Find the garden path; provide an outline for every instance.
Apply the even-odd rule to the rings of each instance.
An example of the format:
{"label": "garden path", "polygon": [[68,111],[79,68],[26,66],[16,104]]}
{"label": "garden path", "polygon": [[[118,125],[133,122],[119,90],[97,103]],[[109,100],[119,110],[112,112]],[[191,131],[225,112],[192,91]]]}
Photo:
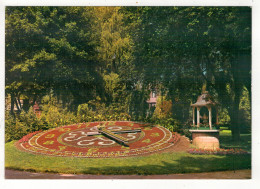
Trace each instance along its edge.
{"label": "garden path", "polygon": [[64,174],[42,173],[35,173],[31,172],[21,171],[6,169],[5,172],[5,178],[8,179],[250,179],[251,177],[251,170],[247,170],[225,171],[216,172],[196,173],[178,174],[160,175],[149,175],[145,176],[139,175],[82,175]]}

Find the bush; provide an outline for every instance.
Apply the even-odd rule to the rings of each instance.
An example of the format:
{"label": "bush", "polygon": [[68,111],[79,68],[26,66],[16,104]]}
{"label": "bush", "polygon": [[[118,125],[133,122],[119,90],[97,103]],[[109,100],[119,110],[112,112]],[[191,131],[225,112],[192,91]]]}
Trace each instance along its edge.
{"label": "bush", "polygon": [[221,109],[220,109],[218,118],[219,120],[219,124],[222,125],[226,125],[230,124],[230,117],[228,113],[228,110],[225,108]]}
{"label": "bush", "polygon": [[106,106],[105,103],[102,103],[100,98],[98,96],[96,100],[93,100],[86,104],[82,104],[78,106],[77,113],[77,118],[80,122],[84,122],[103,121],[115,121],[117,120],[126,121],[131,119],[131,116],[127,113],[123,106],[122,106],[118,103],[114,103],[109,106]]}
{"label": "bush", "polygon": [[184,135],[190,139],[192,138],[192,135],[190,131],[189,132],[190,128],[191,130],[192,120],[189,120],[184,123],[182,124],[179,124],[179,128],[178,132],[183,135]]}
{"label": "bush", "polygon": [[157,98],[157,102],[155,110],[153,116],[153,118],[163,120],[163,119],[167,119],[171,117],[172,115],[172,101],[168,100],[167,101],[165,96],[160,96]]}
{"label": "bush", "polygon": [[5,142],[8,142],[13,140],[17,140],[19,139],[23,136],[27,134],[27,131],[28,129],[16,119],[15,120],[15,116],[12,115],[8,112],[6,112],[5,115]]}
{"label": "bush", "polygon": [[32,107],[31,106],[28,112],[22,110],[20,114],[11,115],[9,112],[6,112],[5,125],[5,142],[8,142],[14,140],[18,140],[22,138],[23,136],[33,132],[41,130],[45,130],[61,126],[78,122],[78,121],[77,117],[66,109],[62,109],[57,103],[55,99],[47,101],[50,98],[44,98],[45,100],[43,104],[41,105],[41,109],[43,110],[40,116],[41,117],[37,117],[34,112]]}
{"label": "bush", "polygon": [[180,126],[177,120],[173,119],[174,118],[162,119],[158,119],[152,118],[150,121],[146,120],[149,122],[157,124],[166,128],[172,132],[179,132],[180,128]]}
{"label": "bush", "polygon": [[41,120],[38,119],[35,114],[32,107],[30,107],[28,112],[23,111],[18,115],[17,116],[17,117],[22,124],[25,125],[25,126],[28,130],[28,132],[32,132],[40,130],[42,130],[42,124]]}
{"label": "bush", "polygon": [[75,123],[79,121],[75,114],[69,111],[65,108],[61,108],[63,107],[59,104],[57,99],[53,97],[51,99],[49,96],[45,96],[42,100],[42,104],[40,106],[42,110],[42,112],[40,118],[40,119],[45,127],[44,126],[43,130],[47,129],[54,128],[65,125]]}
{"label": "bush", "polygon": [[42,128],[43,124],[42,124],[41,120],[38,119],[34,113],[32,107],[31,107],[27,113],[24,111],[23,110],[20,114],[12,115],[8,112],[6,112],[5,121],[5,142],[8,142],[14,140],[18,140],[27,134],[35,131],[42,130]]}
{"label": "bush", "polygon": [[152,117],[150,121],[147,121],[153,123],[158,124],[164,127],[173,132],[179,132],[180,128],[180,126],[179,122],[175,119],[172,118],[172,101],[168,100],[167,101],[165,96],[159,96],[157,99],[157,103]]}
{"label": "bush", "polygon": [[77,117],[80,122],[85,122],[92,121],[92,118],[94,118],[94,114],[95,114],[89,106],[88,104],[82,104],[78,106],[77,113]]}

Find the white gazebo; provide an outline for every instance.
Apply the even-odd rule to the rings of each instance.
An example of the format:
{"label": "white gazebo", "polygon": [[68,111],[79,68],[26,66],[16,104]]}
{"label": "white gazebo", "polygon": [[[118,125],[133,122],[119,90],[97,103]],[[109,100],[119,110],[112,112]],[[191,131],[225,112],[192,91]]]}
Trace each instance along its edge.
{"label": "white gazebo", "polygon": [[[207,91],[204,91],[198,98],[196,103],[192,104],[193,110],[193,127],[197,127],[195,129],[193,128],[189,130],[192,134],[192,144],[198,148],[205,149],[209,149],[214,150],[219,148],[219,139],[218,141],[219,134],[219,130],[215,128],[213,129],[212,127],[213,123],[212,118],[213,113],[215,113],[214,119],[214,123],[218,125],[218,115],[217,104],[212,98]],[[201,123],[200,122],[201,117],[203,120],[204,124],[209,125],[209,129],[207,128],[200,128]],[[195,113],[197,110],[197,122],[195,119]],[[205,115],[201,116],[201,111],[203,112],[204,110],[204,114]]]}
{"label": "white gazebo", "polygon": [[[198,98],[196,103],[195,103],[191,105],[193,108],[193,126],[199,128],[201,123],[200,122],[200,118],[202,118],[200,112],[203,107],[206,107],[208,111],[208,116],[204,114],[203,116],[204,120],[207,119],[208,119],[208,122],[210,130],[212,130],[212,116],[213,108],[215,108],[216,117],[215,118],[215,124],[218,124],[218,116],[217,103],[214,102],[213,98],[209,95],[208,91],[204,91]],[[197,110],[197,122],[195,119],[195,113]]]}

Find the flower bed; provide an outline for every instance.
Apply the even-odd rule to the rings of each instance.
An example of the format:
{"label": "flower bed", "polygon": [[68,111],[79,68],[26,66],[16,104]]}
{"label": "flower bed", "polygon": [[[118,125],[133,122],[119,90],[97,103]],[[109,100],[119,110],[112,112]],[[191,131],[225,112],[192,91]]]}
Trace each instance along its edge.
{"label": "flower bed", "polygon": [[22,137],[18,142],[19,143],[23,143],[28,142],[30,138],[38,133],[43,132],[41,131],[36,131],[32,133],[30,133]]}
{"label": "flower bed", "polygon": [[[28,152],[56,156],[71,156],[76,157],[101,158],[135,156],[157,152],[171,147],[180,139],[180,135],[177,133],[173,133],[165,128],[144,123],[140,123],[128,121],[112,121],[108,122],[104,121],[105,122],[92,122],[69,125],[52,129],[42,132],[36,132],[28,134],[19,141],[18,142],[17,147],[22,150]],[[119,144],[115,141],[100,134],[90,135],[98,131],[96,127],[101,124],[105,124],[106,130],[129,130],[141,128],[141,132],[127,133],[122,133],[118,135],[127,139],[128,146],[126,146]]]}
{"label": "flower bed", "polygon": [[242,149],[232,149],[234,148],[228,149],[218,149],[214,150],[200,149],[192,148],[188,150],[188,153],[193,154],[197,154],[201,155],[203,154],[224,155],[235,155],[244,154],[248,154],[250,153]]}
{"label": "flower bed", "polygon": [[172,135],[172,137],[170,141],[168,142],[176,144],[180,139],[181,135],[176,132],[173,132]]}

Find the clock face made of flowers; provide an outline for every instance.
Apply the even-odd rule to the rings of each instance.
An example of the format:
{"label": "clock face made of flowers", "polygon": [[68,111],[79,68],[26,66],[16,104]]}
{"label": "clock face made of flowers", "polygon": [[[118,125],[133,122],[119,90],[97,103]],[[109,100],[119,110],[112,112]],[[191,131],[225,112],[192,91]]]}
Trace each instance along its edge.
{"label": "clock face made of flowers", "polygon": [[[174,145],[174,135],[168,130],[160,126],[155,126],[143,123],[139,123],[127,121],[113,121],[109,122],[91,122],[71,125],[60,127],[42,132],[37,132],[27,135],[17,142],[16,145],[19,149],[33,153],[55,156],[65,156],[82,157],[95,158],[118,157],[135,156],[137,155],[148,154],[169,148]],[[98,127],[103,124],[102,128]]]}

